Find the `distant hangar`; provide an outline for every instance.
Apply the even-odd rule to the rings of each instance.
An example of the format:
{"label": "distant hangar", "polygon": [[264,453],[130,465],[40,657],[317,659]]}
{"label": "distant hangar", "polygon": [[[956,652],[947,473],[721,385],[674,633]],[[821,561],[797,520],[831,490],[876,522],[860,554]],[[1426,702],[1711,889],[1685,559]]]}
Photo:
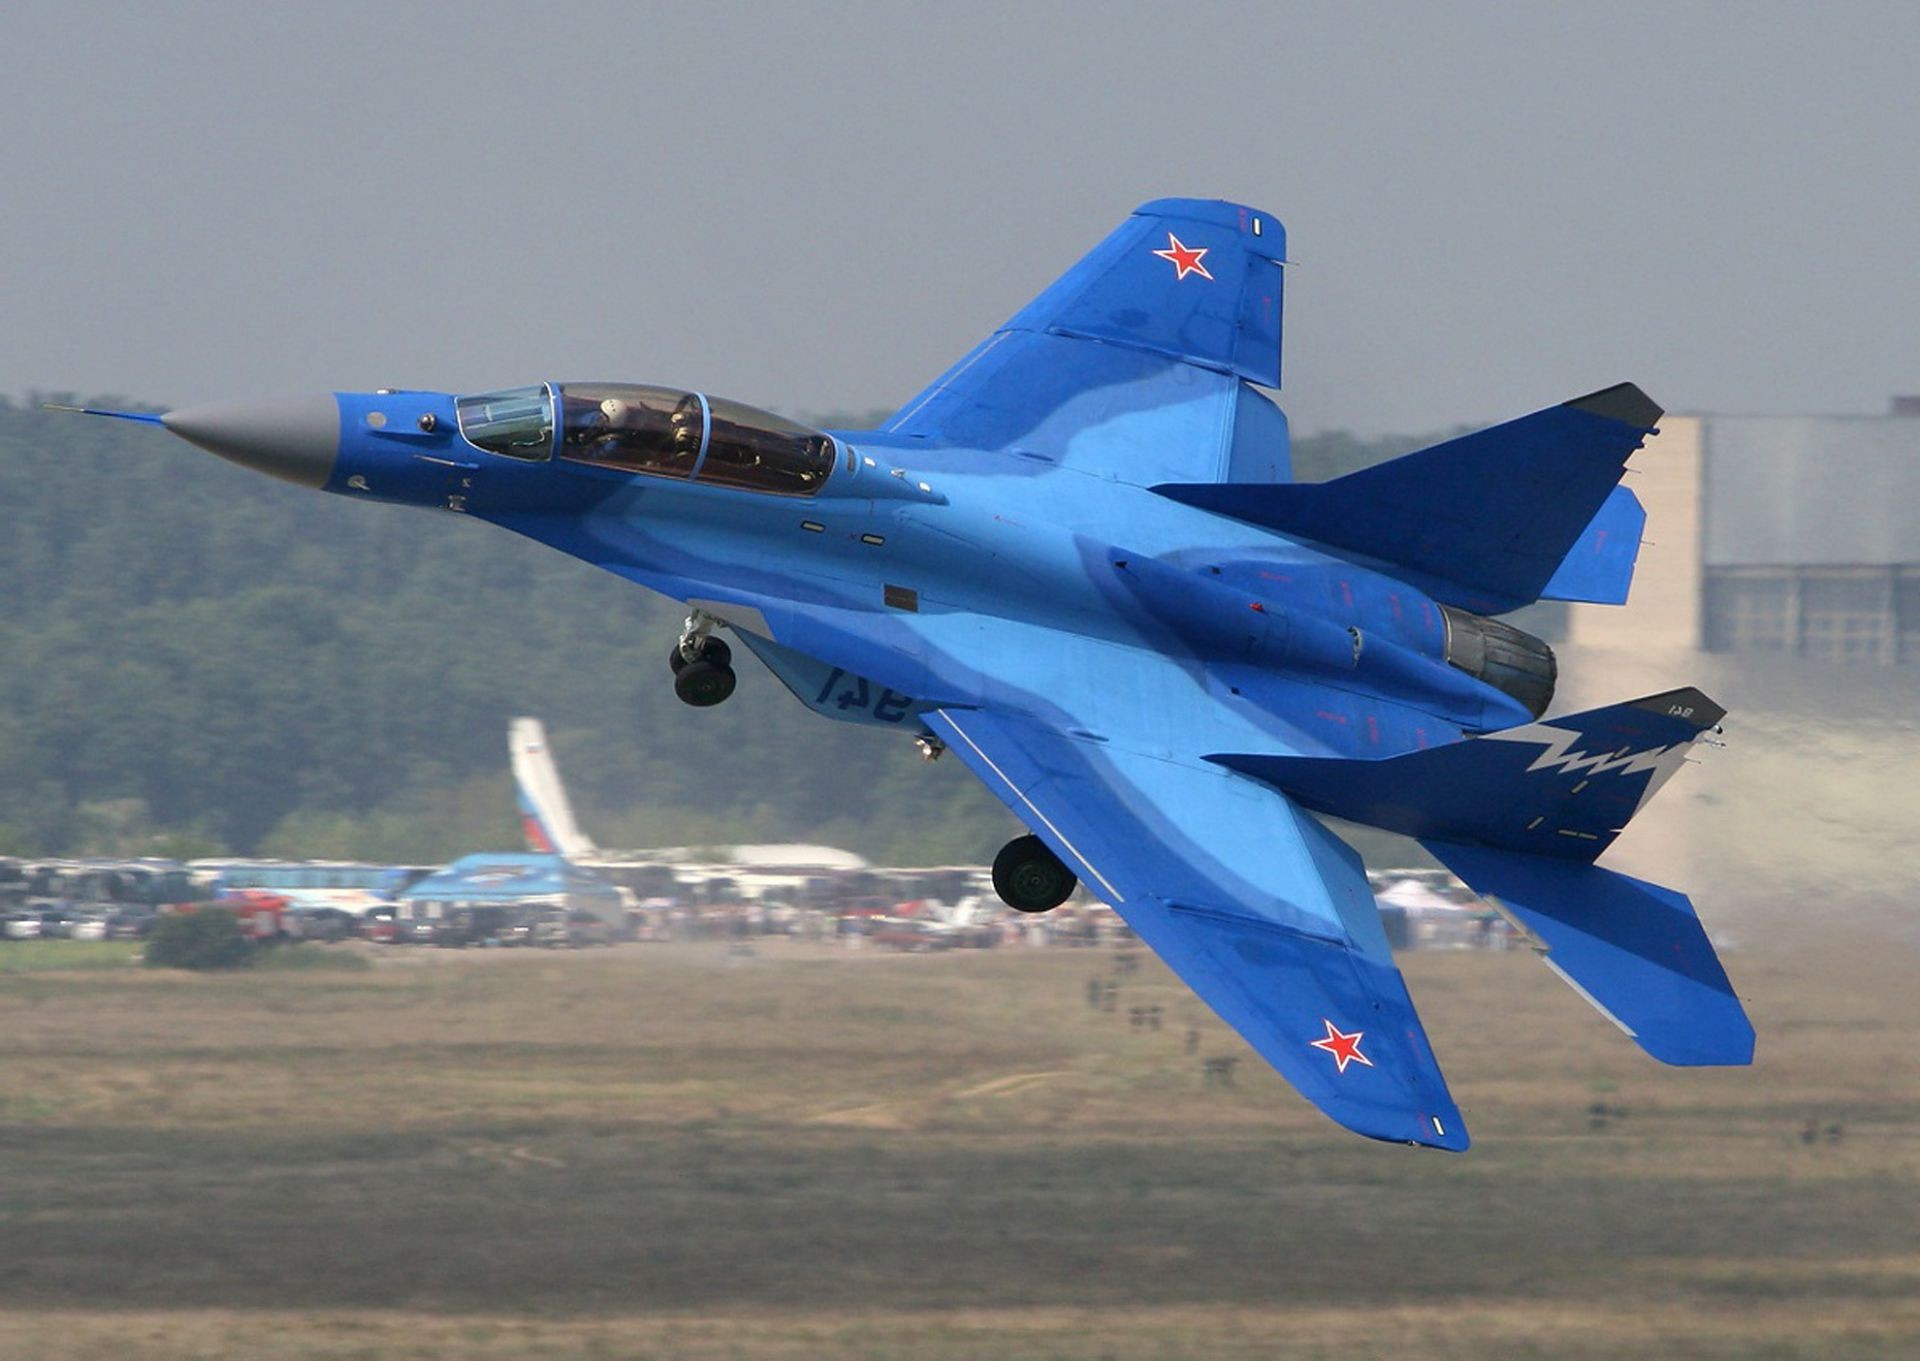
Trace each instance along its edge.
{"label": "distant hangar", "polygon": [[1571,607],[1568,639],[1575,644],[1794,655],[1821,660],[1879,664],[1920,662],[1920,401],[1920,396],[1895,398],[1885,416],[1666,416],[1627,480],[1648,510],[1648,528],[1626,608]]}

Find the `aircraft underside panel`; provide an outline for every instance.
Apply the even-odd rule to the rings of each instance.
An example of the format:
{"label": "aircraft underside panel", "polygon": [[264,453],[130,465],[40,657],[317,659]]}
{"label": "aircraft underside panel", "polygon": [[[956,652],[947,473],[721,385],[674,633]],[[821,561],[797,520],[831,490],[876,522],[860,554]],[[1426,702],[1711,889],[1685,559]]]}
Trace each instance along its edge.
{"label": "aircraft underside panel", "polygon": [[750,633],[738,630],[735,635],[751,650],[803,705],[822,715],[839,721],[918,733],[924,726],[920,718],[927,706],[884,685]]}
{"label": "aircraft underside panel", "polygon": [[1386,942],[1359,857],[1315,820],[1279,795],[1209,766],[1146,756],[1058,733],[1031,719],[965,709],[928,714],[929,727],[1213,1009],[1304,1095],[1332,1119],[1368,1137],[1458,1150],[1467,1147],[1467,1134]]}

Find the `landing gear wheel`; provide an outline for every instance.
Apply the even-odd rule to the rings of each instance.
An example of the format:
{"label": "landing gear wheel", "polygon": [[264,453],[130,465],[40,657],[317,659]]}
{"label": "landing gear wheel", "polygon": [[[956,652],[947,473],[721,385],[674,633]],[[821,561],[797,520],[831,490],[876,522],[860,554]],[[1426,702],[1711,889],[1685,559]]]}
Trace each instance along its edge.
{"label": "landing gear wheel", "polygon": [[[709,635],[702,640],[698,659],[724,669],[730,666],[732,656],[730,647],[724,640]],[[673,673],[677,676],[689,663],[680,646],[677,642],[670,651],[669,662]]]}
{"label": "landing gear wheel", "polygon": [[1024,913],[1042,913],[1059,906],[1073,893],[1078,884],[1077,877],[1037,836],[1028,835],[1008,843],[996,856],[992,869],[992,883],[997,894],[1007,906]]}
{"label": "landing gear wheel", "polygon": [[703,658],[682,666],[675,675],[674,688],[679,699],[693,707],[708,707],[721,703],[733,693],[736,685],[736,675],[729,666],[715,664]]}

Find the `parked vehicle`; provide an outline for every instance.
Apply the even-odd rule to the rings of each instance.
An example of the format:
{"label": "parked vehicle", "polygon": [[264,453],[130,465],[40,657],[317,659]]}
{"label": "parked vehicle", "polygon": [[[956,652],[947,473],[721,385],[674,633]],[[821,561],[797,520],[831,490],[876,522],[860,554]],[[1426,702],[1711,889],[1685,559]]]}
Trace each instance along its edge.
{"label": "parked vehicle", "polygon": [[239,921],[242,931],[250,940],[263,941],[288,935],[286,920],[289,903],[285,896],[263,889],[245,888],[230,892],[216,901],[214,905],[231,910]]}
{"label": "parked vehicle", "polygon": [[106,939],[144,939],[151,931],[158,918],[158,913],[150,907],[138,906],[125,906],[117,909],[105,916]]}
{"label": "parked vehicle", "polygon": [[290,909],[282,918],[283,928],[290,937],[302,940],[329,942],[345,940],[353,934],[357,919],[354,913],[332,907]]}
{"label": "parked vehicle", "polygon": [[82,913],[63,907],[40,907],[37,911],[41,925],[40,935],[44,938],[57,939],[71,938],[74,924],[85,919]]}
{"label": "parked vehicle", "polygon": [[18,866],[15,891],[22,892],[29,906],[71,908],[104,914],[120,907],[145,907],[149,909],[191,902],[195,896],[187,871],[170,861],[131,861],[51,860]]}
{"label": "parked vehicle", "polygon": [[538,933],[540,913],[526,911],[511,912],[494,937],[495,943],[501,946],[530,946],[539,944]]}
{"label": "parked vehicle", "polygon": [[404,902],[399,905],[394,918],[394,943],[427,945],[434,943],[441,932],[442,923],[451,909],[437,903],[424,903]]}
{"label": "parked vehicle", "polygon": [[918,952],[946,949],[955,943],[950,932],[942,930],[939,923],[921,919],[890,916],[868,918],[867,936],[873,945],[889,947],[905,951]]}
{"label": "parked vehicle", "polygon": [[400,935],[396,919],[396,908],[387,906],[371,909],[360,917],[358,923],[358,933],[364,938],[375,943],[392,944],[399,941]]}
{"label": "parked vehicle", "polygon": [[427,866],[383,865],[333,861],[269,861],[201,860],[192,862],[192,869],[216,896],[230,896],[243,889],[264,890],[286,899],[290,906],[301,912],[322,908],[335,908],[357,915],[393,902],[403,890],[430,872]]}
{"label": "parked vehicle", "polygon": [[594,913],[583,911],[552,910],[541,914],[534,926],[534,943],[551,948],[583,948],[589,946],[611,946],[616,938],[613,927]]}
{"label": "parked vehicle", "polygon": [[498,943],[497,937],[510,920],[510,913],[503,907],[431,900],[406,899],[399,904],[395,915],[396,941],[453,948],[486,943]]}
{"label": "parked vehicle", "polygon": [[452,947],[498,943],[499,933],[506,927],[511,915],[508,908],[492,905],[458,906],[442,920],[441,929],[433,942],[437,945]]}
{"label": "parked vehicle", "polygon": [[29,939],[38,938],[43,931],[39,913],[17,911],[0,915],[0,933],[7,939]]}

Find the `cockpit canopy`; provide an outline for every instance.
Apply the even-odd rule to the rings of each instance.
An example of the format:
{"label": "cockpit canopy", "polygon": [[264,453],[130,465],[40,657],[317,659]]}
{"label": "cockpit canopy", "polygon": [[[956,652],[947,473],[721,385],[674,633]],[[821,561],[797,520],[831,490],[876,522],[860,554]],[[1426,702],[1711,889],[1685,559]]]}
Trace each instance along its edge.
{"label": "cockpit canopy", "polygon": [[553,428],[553,406],[548,388],[543,384],[456,399],[456,417],[461,433],[468,442],[490,453],[541,461],[551,456]]}
{"label": "cockpit canopy", "polygon": [[813,496],[825,484],[836,459],[836,445],[830,436],[750,406],[679,389],[627,384],[573,383],[522,388],[459,398],[455,407],[462,436],[476,447],[500,455],[535,460],[549,459],[556,450],[562,460],[638,473],[792,496]]}

